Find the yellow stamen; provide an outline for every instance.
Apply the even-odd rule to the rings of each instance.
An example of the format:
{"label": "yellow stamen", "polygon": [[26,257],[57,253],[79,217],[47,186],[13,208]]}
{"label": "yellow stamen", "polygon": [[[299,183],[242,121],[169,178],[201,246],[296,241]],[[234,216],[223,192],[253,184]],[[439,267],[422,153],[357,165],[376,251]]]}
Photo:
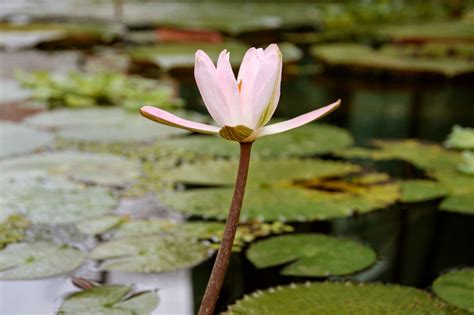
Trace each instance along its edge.
{"label": "yellow stamen", "polygon": [[241,93],[242,81],[241,79],[238,84],[238,88],[240,94]]}

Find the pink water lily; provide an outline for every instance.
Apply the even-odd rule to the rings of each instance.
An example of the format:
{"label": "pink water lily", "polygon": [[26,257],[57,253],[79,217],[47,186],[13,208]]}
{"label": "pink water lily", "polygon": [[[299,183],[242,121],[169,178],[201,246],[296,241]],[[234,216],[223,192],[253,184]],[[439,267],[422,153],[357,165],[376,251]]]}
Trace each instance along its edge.
{"label": "pink water lily", "polygon": [[251,48],[245,54],[236,80],[229,60],[230,54],[225,50],[220,53],[216,67],[207,54],[200,50],[196,52],[194,73],[198,88],[209,113],[217,124],[216,126],[185,120],[159,108],[147,106],[141,108],[142,115],[154,121],[167,125],[205,134],[218,134],[225,139],[241,142],[251,142],[260,137],[279,133],[299,127],[327,114],[339,106],[339,100],[329,105],[289,120],[266,126],[276,110],[280,96],[280,91],[282,68],[282,54],[276,44],[271,44],[265,50],[261,49]]}

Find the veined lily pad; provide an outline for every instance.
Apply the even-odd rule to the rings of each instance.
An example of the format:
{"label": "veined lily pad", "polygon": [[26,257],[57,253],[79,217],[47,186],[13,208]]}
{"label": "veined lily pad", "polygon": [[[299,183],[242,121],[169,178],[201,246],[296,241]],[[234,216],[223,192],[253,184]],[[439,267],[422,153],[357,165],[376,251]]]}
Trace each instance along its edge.
{"label": "veined lily pad", "polygon": [[353,69],[371,71],[387,71],[393,74],[397,74],[440,75],[450,77],[474,72],[474,62],[470,60],[458,59],[448,57],[442,58],[412,57],[404,55],[400,47],[388,45],[376,50],[364,45],[349,43],[340,43],[336,44],[315,45],[311,50],[313,56],[327,65],[331,67],[343,67],[349,69]]}
{"label": "veined lily pad", "polygon": [[[137,113],[129,113],[123,110],[115,108],[106,109],[102,108],[95,108],[91,109],[83,109],[79,110],[67,109],[57,110],[43,113],[30,117],[26,122],[38,127],[55,129],[59,137],[69,140],[87,142],[112,143],[143,142],[149,142],[155,139],[161,139],[174,136],[188,134],[189,132],[184,130],[170,127],[155,123],[141,116]],[[189,119],[200,121],[205,121],[204,116],[197,113],[180,111],[176,113]]]}
{"label": "veined lily pad", "polygon": [[474,150],[474,128],[467,128],[469,127],[464,128],[457,125],[453,127],[452,132],[448,136],[447,140],[444,142],[444,146],[448,148],[461,149],[470,149]]}
{"label": "veined lily pad", "polygon": [[401,182],[401,196],[400,200],[403,202],[416,202],[434,199],[442,197],[447,194],[446,189],[444,189],[442,185],[436,182],[427,180],[408,180]]}
{"label": "veined lily pad", "polygon": [[287,315],[289,310],[298,310],[298,314],[305,315],[316,314],[320,315],[341,314],[358,314],[383,315],[390,314],[421,315],[425,314],[436,315],[468,314],[463,311],[447,305],[441,301],[434,298],[426,292],[414,288],[391,285],[370,284],[333,283],[327,282],[323,283],[308,283],[304,285],[291,285],[284,287],[272,288],[266,291],[259,291],[245,297],[230,307],[226,314],[231,315],[243,314],[254,315]]}
{"label": "veined lily pad", "polygon": [[0,122],[0,158],[23,153],[27,153],[39,148],[50,145],[54,143],[54,136],[50,133],[38,130],[32,127],[21,124],[6,122]]}
{"label": "veined lily pad", "polygon": [[374,263],[376,259],[376,253],[369,247],[350,240],[337,238],[320,234],[296,234],[294,235],[286,235],[274,237],[253,243],[247,251],[247,258],[259,269],[290,263],[280,272],[284,275],[293,276],[303,276],[324,277],[334,275],[347,275],[365,269]]}
{"label": "veined lily pad", "polygon": [[117,200],[110,193],[107,189],[100,187],[89,187],[52,177],[47,179],[23,177],[18,177],[14,178],[3,178],[0,181],[0,208],[6,209],[7,213],[15,213],[24,214],[31,221],[37,223],[58,224],[69,223],[106,214],[117,204]]}
{"label": "veined lily pad", "polygon": [[119,156],[107,154],[99,154],[69,151],[54,152],[37,154],[28,156],[5,160],[0,162],[0,171],[5,178],[14,177],[21,175],[50,176],[58,176],[82,182],[92,182],[100,185],[123,186],[135,180],[140,174],[140,165],[138,162],[129,160]]}
{"label": "veined lily pad", "polygon": [[95,235],[103,233],[116,227],[123,223],[127,220],[125,217],[108,215],[110,216],[104,216],[86,220],[76,223],[76,226],[79,231],[85,234],[91,235]]}
{"label": "veined lily pad", "polygon": [[[297,180],[337,176],[343,176],[353,172],[361,171],[358,165],[341,162],[328,161],[311,159],[274,159],[272,160],[256,160],[252,161],[248,180],[250,185],[258,185],[279,182],[289,182]],[[239,161],[220,161],[210,161],[198,162],[190,164],[184,164],[164,175],[167,178],[179,182],[185,183],[215,185],[224,185],[234,183]]]}
{"label": "veined lily pad", "polygon": [[[253,155],[268,157],[305,156],[310,156],[318,154],[325,154],[338,149],[346,147],[352,144],[353,140],[350,134],[345,130],[334,126],[323,124],[311,124],[291,131],[275,135],[270,137],[263,137],[253,145],[252,152]],[[191,137],[184,137],[166,140],[159,143],[160,147],[174,152],[178,151],[188,154],[217,156],[222,157],[237,157],[239,153],[239,149],[237,144],[229,141],[217,141],[216,137],[210,136],[195,136]]]}
{"label": "veined lily pad", "polygon": [[70,272],[79,267],[84,259],[83,253],[79,250],[66,245],[60,245],[44,242],[38,242],[34,243],[25,243],[11,244],[0,252],[0,279],[31,279],[47,277],[58,275]]}
{"label": "veined lily pad", "polygon": [[[191,69],[194,65],[195,59],[195,54],[198,49],[205,51],[213,60],[217,60],[218,55],[222,50],[227,49],[231,54],[231,61],[234,67],[239,65],[242,60],[245,53],[249,47],[247,44],[236,41],[229,41],[222,43],[168,43],[150,47],[151,46],[138,47],[130,49],[130,53],[131,59],[138,63],[148,63],[153,64],[165,70],[170,70],[176,68],[187,68]],[[283,62],[294,62],[299,60],[302,56],[302,52],[295,46],[289,43],[280,43],[279,46],[283,56]]]}
{"label": "veined lily pad", "polygon": [[138,293],[134,293],[132,287],[117,285],[110,285],[108,286],[98,286],[86,289],[69,295],[65,300],[58,311],[58,315],[71,315],[90,314],[113,315],[150,315],[158,305],[159,299],[155,292],[147,291]]}
{"label": "veined lily pad", "polygon": [[160,236],[143,236],[139,237],[118,239],[103,243],[94,248],[91,254],[91,258],[98,260],[105,260],[100,266],[100,270],[115,270],[129,272],[157,273],[192,267],[206,260],[212,252],[208,246],[192,237],[182,234],[171,234]]}
{"label": "veined lily pad", "polygon": [[[293,187],[275,187],[249,188],[246,192],[241,218],[244,222],[248,220],[269,221],[281,220],[286,221],[301,221],[324,220],[334,218],[351,216],[355,213],[363,213],[382,208],[395,202],[399,197],[399,188],[397,184],[387,184],[366,187],[357,192],[331,192]],[[226,218],[233,191],[229,188],[215,188],[213,189],[195,189],[183,192],[171,192],[163,193],[161,197],[163,202],[180,211],[197,216],[222,220]]]}
{"label": "veined lily pad", "polygon": [[450,304],[470,312],[474,312],[474,268],[467,268],[464,269],[452,271],[441,276],[436,279],[433,284],[433,290],[443,300]]}

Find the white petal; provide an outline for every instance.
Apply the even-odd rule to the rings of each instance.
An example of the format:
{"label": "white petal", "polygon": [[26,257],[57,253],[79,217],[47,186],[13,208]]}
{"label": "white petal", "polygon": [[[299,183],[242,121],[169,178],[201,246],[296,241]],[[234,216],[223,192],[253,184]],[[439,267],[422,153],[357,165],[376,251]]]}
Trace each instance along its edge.
{"label": "white petal", "polygon": [[195,122],[181,118],[161,109],[150,106],[145,106],[140,109],[141,114],[145,117],[159,123],[170,126],[206,134],[215,134],[219,132],[220,128],[215,126]]}
{"label": "white petal", "polygon": [[257,138],[269,135],[276,134],[299,127],[308,123],[324,116],[328,114],[334,110],[340,105],[341,101],[339,100],[324,107],[302,115],[292,119],[278,123],[263,127],[258,133],[255,138]]}
{"label": "white petal", "polygon": [[260,67],[260,60],[258,56],[258,50],[254,48],[250,48],[246,53],[244,57],[239,70],[238,77],[237,81],[240,86],[240,102],[242,110],[243,125],[250,126],[252,121],[252,98],[254,86],[255,81],[257,77],[258,71]]}
{"label": "white petal", "polygon": [[200,50],[199,49],[196,53],[194,75],[199,90],[208,111],[215,121],[221,126],[226,125],[230,119],[230,115],[226,101],[217,79],[217,71],[207,54]]}
{"label": "white petal", "polygon": [[230,63],[229,56],[230,54],[225,50],[220,53],[217,65],[217,79],[227,103],[229,112],[231,117],[231,127],[242,123],[241,114],[240,98],[237,83]]}

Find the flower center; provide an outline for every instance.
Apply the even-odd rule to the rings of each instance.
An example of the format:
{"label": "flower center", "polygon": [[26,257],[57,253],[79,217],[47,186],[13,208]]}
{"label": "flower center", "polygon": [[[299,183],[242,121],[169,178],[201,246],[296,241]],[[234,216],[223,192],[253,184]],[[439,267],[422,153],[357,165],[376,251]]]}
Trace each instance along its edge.
{"label": "flower center", "polygon": [[225,126],[219,131],[219,135],[226,140],[235,141],[241,142],[247,138],[252,134],[254,130],[243,125],[238,125],[233,127],[229,126]]}

